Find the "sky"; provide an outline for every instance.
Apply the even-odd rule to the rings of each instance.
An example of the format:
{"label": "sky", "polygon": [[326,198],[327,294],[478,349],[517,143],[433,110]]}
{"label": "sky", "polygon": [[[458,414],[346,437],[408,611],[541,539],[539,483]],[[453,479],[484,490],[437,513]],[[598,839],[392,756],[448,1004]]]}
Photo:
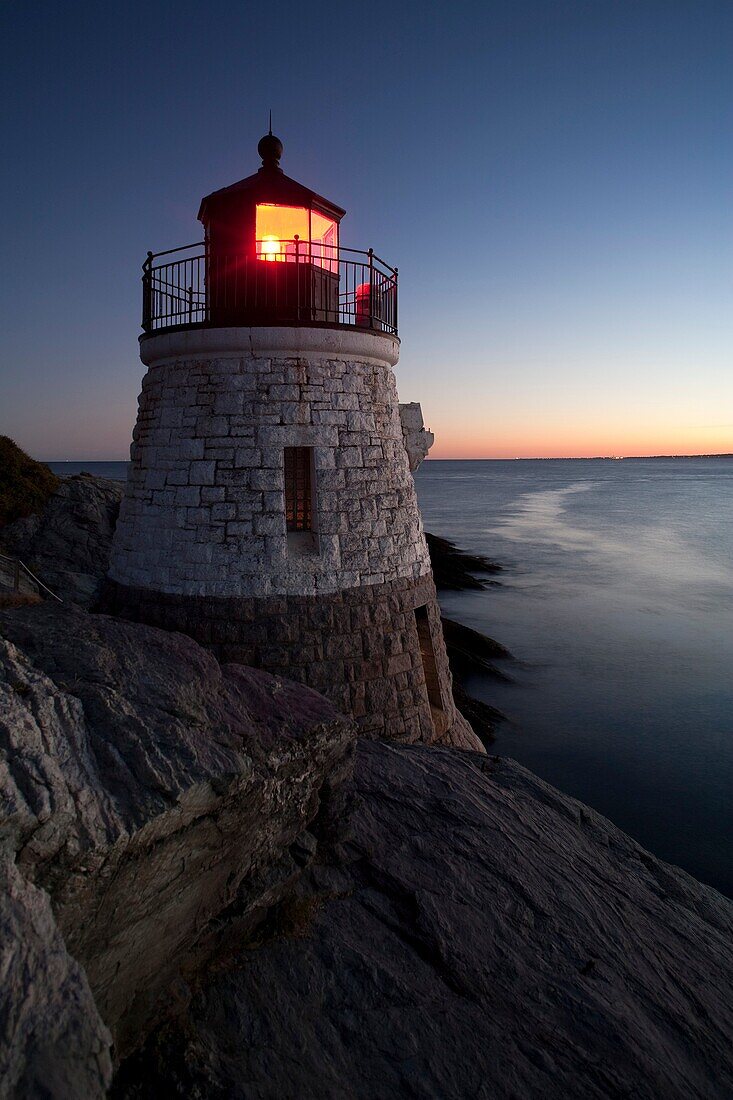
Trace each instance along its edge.
{"label": "sky", "polygon": [[3,289],[1,296],[0,429],[41,460],[126,459],[144,367],[139,361],[140,267],[146,253],[200,240],[199,198],[259,168],[256,146],[271,107],[287,173],[347,209],[340,243],[374,251],[400,270],[400,361],[395,369],[401,401],[420,400],[438,458],[495,458],[733,452],[733,272],[733,3],[702,0],[527,0],[438,3],[281,3],[4,0],[0,15]]}

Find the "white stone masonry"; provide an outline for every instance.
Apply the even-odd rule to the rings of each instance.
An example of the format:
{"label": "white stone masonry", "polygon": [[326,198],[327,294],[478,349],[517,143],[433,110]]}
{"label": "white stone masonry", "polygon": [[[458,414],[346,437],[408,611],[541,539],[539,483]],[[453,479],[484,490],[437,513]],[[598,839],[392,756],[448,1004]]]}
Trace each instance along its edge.
{"label": "white stone masonry", "polygon": [[[113,547],[110,576],[120,584],[180,595],[229,596],[310,595],[428,575],[431,569],[404,442],[393,369],[398,345],[393,339],[357,331],[282,329],[197,330],[144,339],[141,352],[150,369],[144,379],[131,454],[132,464]],[[283,469],[284,448],[294,445],[314,448],[316,524],[313,552],[297,551],[286,532]]]}

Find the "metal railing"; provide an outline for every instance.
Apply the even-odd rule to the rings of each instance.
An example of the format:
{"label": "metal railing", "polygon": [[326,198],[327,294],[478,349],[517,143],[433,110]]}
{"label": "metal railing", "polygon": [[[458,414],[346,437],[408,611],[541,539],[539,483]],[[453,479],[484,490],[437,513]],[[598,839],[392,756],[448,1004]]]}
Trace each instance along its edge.
{"label": "metal railing", "polygon": [[48,597],[59,602],[63,601],[50,589],[20,560],[0,553],[0,590],[3,586],[16,594],[30,594]]}
{"label": "metal railing", "polygon": [[188,327],[217,327],[227,325],[275,324],[346,325],[397,335],[397,272],[371,251],[364,252],[295,239],[258,241],[252,254],[222,255],[200,243],[157,254],[149,253],[143,266],[143,330],[148,333]]}

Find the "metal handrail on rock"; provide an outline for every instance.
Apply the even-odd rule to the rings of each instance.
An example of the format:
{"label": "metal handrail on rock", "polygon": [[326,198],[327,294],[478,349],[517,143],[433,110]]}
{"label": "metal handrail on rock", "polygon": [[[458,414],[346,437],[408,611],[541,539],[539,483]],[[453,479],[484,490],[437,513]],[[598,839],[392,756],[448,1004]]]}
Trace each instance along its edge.
{"label": "metal handrail on rock", "polygon": [[0,553],[0,566],[9,566],[12,571],[13,582],[12,592],[20,592],[21,575],[25,575],[36,587],[39,595],[43,593],[48,597],[59,602],[64,602],[47,586],[19,559]]}

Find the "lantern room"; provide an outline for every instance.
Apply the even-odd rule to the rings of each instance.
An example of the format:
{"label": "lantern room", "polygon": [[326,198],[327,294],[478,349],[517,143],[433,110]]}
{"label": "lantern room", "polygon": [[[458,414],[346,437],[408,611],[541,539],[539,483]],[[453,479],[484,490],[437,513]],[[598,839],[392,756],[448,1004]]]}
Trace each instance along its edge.
{"label": "lantern room", "polygon": [[397,272],[372,253],[343,248],[339,238],[344,209],[284,174],[280,166],[283,145],[270,131],[257,145],[263,163],[257,172],[236,183],[209,194],[202,200],[198,215],[206,233],[202,251],[189,255],[197,246],[149,255],[143,270],[143,327],[146,333],[194,325],[223,326],[294,324],[367,327],[392,335],[396,334],[397,300]]}
{"label": "lantern room", "polygon": [[338,244],[338,221],[313,209],[280,205],[275,203],[257,203],[255,210],[255,252],[257,258],[266,262],[295,260],[296,250],[300,250],[300,259],[309,261],[332,273],[336,271]]}
{"label": "lantern room", "polygon": [[283,144],[271,132],[260,140],[258,147],[263,166],[252,176],[203,198],[198,216],[205,228],[209,287],[215,313],[222,322],[253,310],[262,321],[287,322],[318,313],[326,323],[337,321],[339,306],[339,224],[345,210],[285,175],[279,165]]}

